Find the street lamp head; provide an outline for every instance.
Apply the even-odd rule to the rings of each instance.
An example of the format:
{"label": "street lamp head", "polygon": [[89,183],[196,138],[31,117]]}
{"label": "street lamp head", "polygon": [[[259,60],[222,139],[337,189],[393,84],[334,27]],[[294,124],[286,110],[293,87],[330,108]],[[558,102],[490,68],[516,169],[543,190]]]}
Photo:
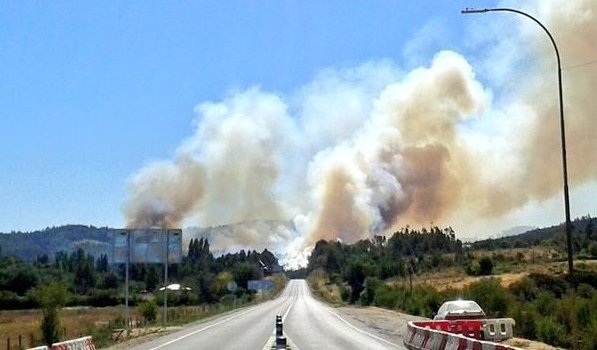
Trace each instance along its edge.
{"label": "street lamp head", "polygon": [[462,10],[461,9],[461,14],[469,14],[482,13],[489,12],[489,9],[478,9],[470,8],[466,8]]}

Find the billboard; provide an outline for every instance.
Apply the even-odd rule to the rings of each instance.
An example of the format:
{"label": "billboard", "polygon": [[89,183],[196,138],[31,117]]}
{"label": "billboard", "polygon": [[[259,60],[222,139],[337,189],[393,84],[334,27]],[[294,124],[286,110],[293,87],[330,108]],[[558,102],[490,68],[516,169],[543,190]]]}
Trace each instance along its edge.
{"label": "billboard", "polygon": [[[127,257],[127,239],[130,239],[129,263],[164,263],[168,254],[168,263],[180,263],[182,260],[182,230],[178,229],[126,229],[112,234],[111,243],[111,262],[114,264],[126,263]],[[168,244],[168,250],[165,249]]]}
{"label": "billboard", "polygon": [[248,290],[257,291],[272,291],[274,288],[273,281],[269,280],[249,280],[248,283]]}

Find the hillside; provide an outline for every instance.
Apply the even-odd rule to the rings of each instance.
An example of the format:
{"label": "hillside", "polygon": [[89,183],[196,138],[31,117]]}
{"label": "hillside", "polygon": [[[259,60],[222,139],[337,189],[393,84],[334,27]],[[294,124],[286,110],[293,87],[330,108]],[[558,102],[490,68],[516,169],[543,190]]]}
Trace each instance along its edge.
{"label": "hillside", "polygon": [[0,233],[0,256],[5,257],[10,256],[17,257],[26,261],[30,261],[34,260],[39,256],[47,254],[51,259],[57,251],[72,251],[79,247],[94,255],[107,254],[109,250],[110,234],[116,230],[106,227],[98,228],[93,226],[75,225],[65,225],[67,226],[54,227],[32,232],[22,232]]}
{"label": "hillside", "polygon": [[[484,249],[491,250],[499,248],[525,247],[550,244],[557,246],[564,246],[566,243],[564,223],[550,227],[533,229],[520,234],[498,238],[481,240],[472,243],[471,247],[475,249]],[[576,219],[572,221],[573,228],[573,239],[577,242],[584,239],[588,236],[597,235],[594,218],[589,215]]]}

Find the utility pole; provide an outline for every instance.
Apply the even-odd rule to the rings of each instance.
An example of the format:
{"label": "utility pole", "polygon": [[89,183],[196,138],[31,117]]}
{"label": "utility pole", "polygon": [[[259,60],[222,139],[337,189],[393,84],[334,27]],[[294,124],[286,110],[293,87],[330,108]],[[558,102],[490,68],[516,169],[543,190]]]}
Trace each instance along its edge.
{"label": "utility pole", "polygon": [[567,245],[568,270],[571,276],[573,273],[573,255],[572,240],[571,236],[572,232],[572,226],[570,216],[570,209],[569,196],[567,163],[565,129],[565,121],[564,116],[561,61],[558,48],[553,37],[546,27],[538,20],[532,16],[520,10],[508,8],[501,8],[479,9],[466,8],[460,12],[463,14],[475,14],[491,12],[509,12],[524,16],[530,19],[540,26],[548,36],[552,44],[555,51],[557,62],[558,91],[559,103],[560,124],[562,156],[564,191],[565,219],[566,219],[565,226]]}

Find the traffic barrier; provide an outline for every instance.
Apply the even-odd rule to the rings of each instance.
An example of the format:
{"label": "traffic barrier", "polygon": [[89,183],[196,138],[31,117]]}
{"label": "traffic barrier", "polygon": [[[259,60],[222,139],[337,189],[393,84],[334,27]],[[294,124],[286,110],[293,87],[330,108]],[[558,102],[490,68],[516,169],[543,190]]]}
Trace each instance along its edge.
{"label": "traffic barrier", "polygon": [[[516,350],[517,348],[501,344],[468,337],[466,335],[453,333],[438,329],[433,325],[428,322],[409,322],[407,326],[407,333],[403,340],[405,346],[411,350]],[[459,329],[469,334],[471,333],[471,326],[474,330],[479,325],[471,322],[467,323],[462,323],[462,321],[458,321],[460,327],[451,327],[454,329]],[[445,329],[444,325],[437,327]],[[478,335],[475,330],[474,335]],[[425,324],[425,327],[420,326]]]}
{"label": "traffic barrier", "polygon": [[48,350],[48,347],[44,345],[45,346],[40,346],[32,348],[25,349],[28,350]]}
{"label": "traffic barrier", "polygon": [[66,341],[57,343],[53,343],[50,350],[96,350],[92,340],[92,336],[84,337]]}
{"label": "traffic barrier", "polygon": [[513,328],[515,325],[515,320],[511,318],[503,318],[499,319],[487,319],[484,326],[484,339],[488,340],[499,341],[511,338],[513,337]]}
{"label": "traffic barrier", "polygon": [[414,324],[420,327],[429,329],[440,330],[446,332],[465,335],[470,338],[478,339],[482,339],[482,335],[484,330],[484,320],[458,320],[456,321],[428,321],[414,322]]}

